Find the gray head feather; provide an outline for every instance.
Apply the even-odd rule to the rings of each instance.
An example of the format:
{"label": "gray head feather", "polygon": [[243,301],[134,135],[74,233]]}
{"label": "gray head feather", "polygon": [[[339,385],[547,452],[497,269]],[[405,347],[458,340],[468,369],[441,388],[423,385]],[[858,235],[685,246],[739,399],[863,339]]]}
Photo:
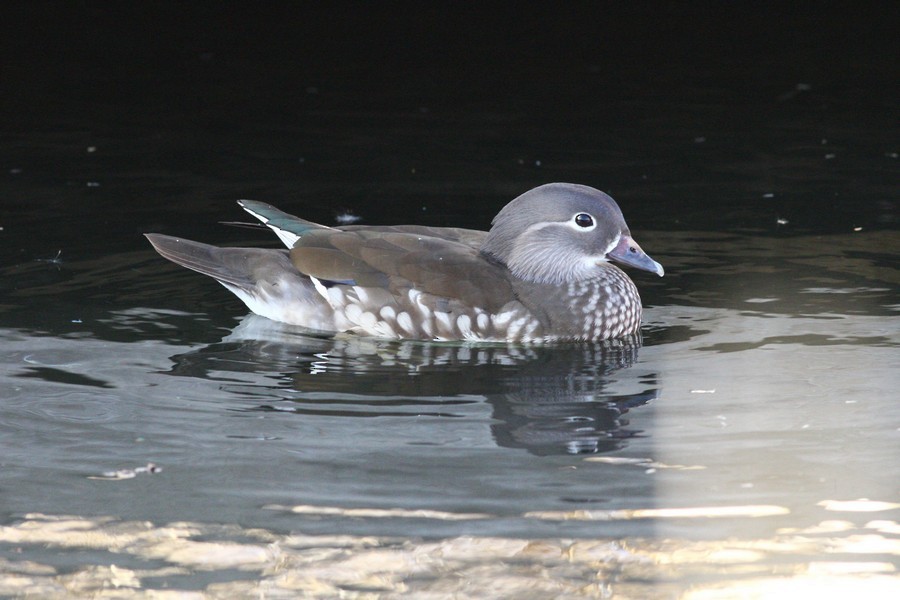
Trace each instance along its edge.
{"label": "gray head feather", "polygon": [[[531,281],[555,284],[577,281],[597,277],[601,269],[608,268],[605,255],[611,250],[622,235],[630,234],[618,205],[607,194],[587,186],[564,183],[551,183],[533,189],[519,196],[504,207],[493,220],[491,229],[481,249],[483,253],[504,264],[518,277]],[[590,228],[576,224],[575,217],[580,214],[589,215],[594,223]]]}

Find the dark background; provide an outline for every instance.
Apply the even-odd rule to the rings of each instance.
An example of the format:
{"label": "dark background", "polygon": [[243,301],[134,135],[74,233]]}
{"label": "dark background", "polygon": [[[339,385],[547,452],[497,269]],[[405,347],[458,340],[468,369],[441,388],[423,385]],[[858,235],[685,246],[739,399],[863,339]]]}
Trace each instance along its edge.
{"label": "dark background", "polygon": [[843,231],[849,226],[895,227],[898,73],[896,55],[897,3],[809,4],[642,2],[634,3],[492,4],[487,8],[461,3],[15,2],[2,7],[0,126],[0,212],[13,252],[32,258],[30,232],[50,228],[59,248],[96,248],[99,236],[111,251],[145,247],[138,234],[149,229],[222,240],[246,237],[214,222],[242,218],[231,201],[248,195],[325,222],[347,209],[371,222],[422,222],[487,227],[489,219],[504,202],[532,186],[554,180],[577,181],[608,190],[619,200],[633,229],[772,229],[777,218],[787,218],[796,232]]}
{"label": "dark background", "polygon": [[[568,3],[553,7],[501,3],[477,8],[461,3],[240,3],[200,2],[28,2],[6,3],[4,10],[3,71],[6,109],[27,110],[37,98],[60,101],[93,101],[103,106],[141,100],[154,84],[160,107],[187,113],[204,108],[204,102],[229,104],[239,115],[241,99],[263,100],[285,109],[305,95],[308,86],[335,80],[361,90],[395,83],[397,96],[456,104],[507,103],[536,93],[548,102],[577,93],[619,97],[635,92],[616,85],[622,80],[651,94],[713,78],[736,89],[751,90],[805,81],[815,86],[895,85],[897,3],[794,5],[702,2]],[[200,86],[220,85],[220,97],[198,98]],[[366,98],[359,98],[356,106],[368,106]]]}

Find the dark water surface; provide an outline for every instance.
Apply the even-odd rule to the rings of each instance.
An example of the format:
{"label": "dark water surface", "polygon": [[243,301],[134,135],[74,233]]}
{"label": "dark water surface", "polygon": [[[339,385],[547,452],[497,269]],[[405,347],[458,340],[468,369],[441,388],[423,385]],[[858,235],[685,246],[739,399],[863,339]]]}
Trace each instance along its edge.
{"label": "dark water surface", "polygon": [[[900,500],[900,374],[897,79],[878,40],[851,36],[860,23],[832,14],[816,25],[789,14],[761,46],[746,46],[759,16],[728,14],[722,28],[669,8],[660,26],[623,10],[611,39],[586,42],[594,28],[582,15],[521,15],[489,42],[497,17],[411,18],[343,16],[340,39],[302,37],[329,20],[321,13],[308,25],[298,8],[264,16],[235,9],[223,15],[198,4],[170,28],[175,9],[155,6],[148,30],[139,28],[140,16],[87,8],[68,16],[84,27],[46,56],[28,52],[65,28],[66,13],[19,9],[16,17],[48,27],[5,63],[0,181],[0,594],[75,598],[114,588],[121,598],[163,588],[208,597],[581,597],[766,598],[815,593],[822,597],[897,597]],[[621,342],[544,347],[411,343],[352,338],[320,339],[249,314],[223,287],[157,257],[140,233],[154,231],[222,244],[277,245],[267,231],[229,227],[219,222],[247,220],[233,201],[251,197],[328,225],[347,212],[370,224],[410,223],[486,228],[501,205],[532,186],[568,180],[603,188],[617,199],[639,244],[666,268],[666,278],[632,272],[645,303],[643,346]],[[681,37],[677,26],[689,23],[708,35]],[[425,51],[429,36],[448,53]],[[659,46],[626,40],[639,33]],[[540,30],[535,47],[522,40]]]}

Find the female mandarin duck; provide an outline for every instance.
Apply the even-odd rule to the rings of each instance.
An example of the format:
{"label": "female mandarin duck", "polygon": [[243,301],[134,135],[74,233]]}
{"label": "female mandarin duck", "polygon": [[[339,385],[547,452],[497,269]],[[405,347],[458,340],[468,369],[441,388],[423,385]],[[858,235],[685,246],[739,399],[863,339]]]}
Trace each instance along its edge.
{"label": "female mandarin duck", "polygon": [[160,255],[185,267],[213,277],[240,298],[255,314],[327,333],[350,332],[367,336],[428,340],[461,340],[518,342],[595,341],[635,334],[640,326],[642,302],[631,279],[610,260],[664,276],[663,267],[646,255],[632,238],[618,205],[607,194],[583,185],[552,183],[530,190],[508,203],[493,220],[490,231],[418,226],[352,226],[331,228],[294,217],[263,203],[241,199],[239,205],[274,231],[290,250],[218,247],[159,234],[146,235]]}

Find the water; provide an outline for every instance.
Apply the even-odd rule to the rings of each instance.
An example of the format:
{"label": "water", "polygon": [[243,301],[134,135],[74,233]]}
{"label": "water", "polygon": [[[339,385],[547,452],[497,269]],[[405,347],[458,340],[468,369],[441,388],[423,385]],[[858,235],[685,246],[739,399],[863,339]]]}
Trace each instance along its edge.
{"label": "water", "polygon": [[[713,58],[665,66],[626,47],[630,67],[654,65],[655,80],[605,58],[510,62],[500,86],[493,71],[436,60],[442,76],[435,78],[426,57],[367,70],[336,55],[317,67],[267,60],[286,48],[274,43],[246,56],[208,31],[204,47],[149,59],[154,75],[121,55],[97,63],[96,40],[73,54],[11,72],[20,94],[3,98],[0,188],[0,595],[86,597],[104,590],[130,598],[148,590],[193,591],[211,596],[669,597],[897,596],[899,375],[896,99],[884,84],[891,70],[849,54],[840,69],[820,71],[809,58],[780,65],[772,52],[746,60],[749,78],[735,77],[731,63]],[[602,187],[618,200],[639,244],[666,268],[666,278],[632,272],[646,305],[642,342],[521,347],[317,338],[251,315],[223,287],[158,258],[140,234],[155,231],[221,244],[276,245],[269,232],[224,226],[246,218],[233,201],[248,196],[330,225],[347,212],[370,224],[411,223],[485,228],[500,206],[529,187],[550,181],[574,181]],[[125,51],[128,25],[109,44]],[[801,28],[801,46],[819,37]]]}

